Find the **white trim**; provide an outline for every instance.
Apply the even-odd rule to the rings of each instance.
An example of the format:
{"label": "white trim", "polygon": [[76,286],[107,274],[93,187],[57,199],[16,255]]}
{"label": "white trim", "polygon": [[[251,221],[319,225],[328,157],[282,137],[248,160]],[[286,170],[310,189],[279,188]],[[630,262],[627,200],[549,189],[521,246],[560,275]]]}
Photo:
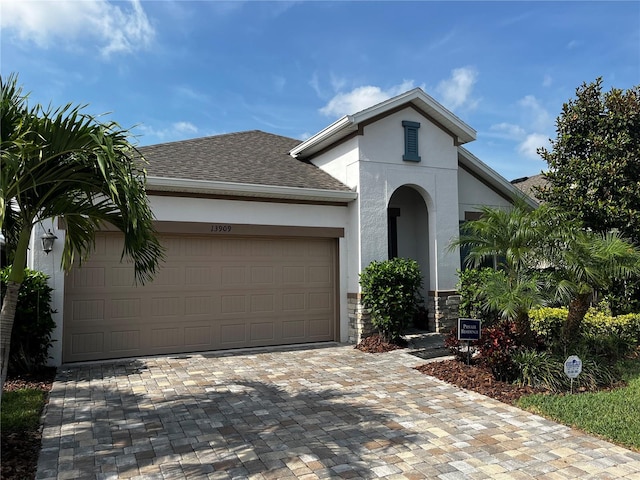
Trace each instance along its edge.
{"label": "white trim", "polygon": [[322,130],[315,134],[311,137],[290,150],[289,154],[294,157],[303,151],[326,142],[330,143],[332,138],[340,132],[346,130],[345,134],[340,137],[357,130],[357,122],[354,121],[354,116],[350,115],[347,115],[342,117]]}
{"label": "white trim", "polygon": [[147,181],[147,189],[158,191],[193,193],[271,198],[329,201],[336,202],[349,202],[355,200],[358,194],[354,191],[330,190],[307,188],[240,183],[159,177],[148,176]]}

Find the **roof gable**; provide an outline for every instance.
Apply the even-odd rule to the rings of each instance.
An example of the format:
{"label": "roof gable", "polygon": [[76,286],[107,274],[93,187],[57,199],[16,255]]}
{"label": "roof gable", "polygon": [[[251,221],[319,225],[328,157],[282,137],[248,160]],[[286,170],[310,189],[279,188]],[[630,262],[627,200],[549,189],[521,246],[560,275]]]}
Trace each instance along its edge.
{"label": "roof gable", "polygon": [[308,158],[356,134],[361,134],[364,126],[408,107],[413,108],[426,118],[449,134],[454,138],[454,144],[458,146],[476,139],[476,131],[419,88],[409,91],[351,115],[346,115],[308,139],[292,148],[290,154],[297,158]]}

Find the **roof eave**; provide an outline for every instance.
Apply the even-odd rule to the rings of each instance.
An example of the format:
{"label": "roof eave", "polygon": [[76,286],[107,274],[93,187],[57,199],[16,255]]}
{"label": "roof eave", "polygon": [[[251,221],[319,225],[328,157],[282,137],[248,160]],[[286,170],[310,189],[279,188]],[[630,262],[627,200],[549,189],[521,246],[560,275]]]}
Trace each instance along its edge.
{"label": "roof eave", "polygon": [[296,187],[225,182],[148,176],[147,181],[147,190],[151,191],[199,194],[224,196],[268,198],[277,199],[344,203],[354,201],[357,197],[357,192],[350,190],[331,190]]}
{"label": "roof eave", "polygon": [[342,117],[298,145],[289,151],[290,155],[297,158],[300,153],[307,150],[317,151],[323,148],[327,145],[333,142],[336,137],[344,136],[358,129],[357,124],[354,125],[353,116],[347,115]]}

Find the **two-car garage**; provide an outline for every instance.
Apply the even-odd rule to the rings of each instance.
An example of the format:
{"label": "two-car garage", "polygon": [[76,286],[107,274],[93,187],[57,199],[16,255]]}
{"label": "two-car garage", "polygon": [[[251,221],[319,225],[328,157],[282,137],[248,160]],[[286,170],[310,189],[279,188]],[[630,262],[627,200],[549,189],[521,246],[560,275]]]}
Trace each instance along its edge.
{"label": "two-car garage", "polygon": [[65,280],[63,348],[63,362],[69,362],[161,354],[330,341],[338,339],[337,274],[337,230],[316,232],[310,230],[278,232],[273,229],[263,229],[258,236],[243,234],[242,226],[205,226],[192,233],[162,233],[160,238],[166,249],[166,259],[152,282],[143,286],[134,286],[132,265],[120,262],[122,247],[122,234],[106,232],[97,236],[95,250],[90,259],[72,270]]}

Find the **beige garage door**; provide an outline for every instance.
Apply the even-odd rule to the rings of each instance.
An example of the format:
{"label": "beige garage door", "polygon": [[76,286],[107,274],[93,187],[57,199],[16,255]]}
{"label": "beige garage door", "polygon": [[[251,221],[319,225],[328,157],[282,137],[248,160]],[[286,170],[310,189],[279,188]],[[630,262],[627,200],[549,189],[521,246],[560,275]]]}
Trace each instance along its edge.
{"label": "beige garage door", "polygon": [[63,360],[67,362],[135,356],[325,341],[332,341],[337,337],[335,282],[336,244],[335,239],[217,237],[166,235],[160,238],[167,249],[167,260],[152,283],[141,287],[133,287],[133,267],[119,262],[123,242],[119,234],[107,233],[98,235],[95,252],[90,260],[72,271],[65,280]]}

